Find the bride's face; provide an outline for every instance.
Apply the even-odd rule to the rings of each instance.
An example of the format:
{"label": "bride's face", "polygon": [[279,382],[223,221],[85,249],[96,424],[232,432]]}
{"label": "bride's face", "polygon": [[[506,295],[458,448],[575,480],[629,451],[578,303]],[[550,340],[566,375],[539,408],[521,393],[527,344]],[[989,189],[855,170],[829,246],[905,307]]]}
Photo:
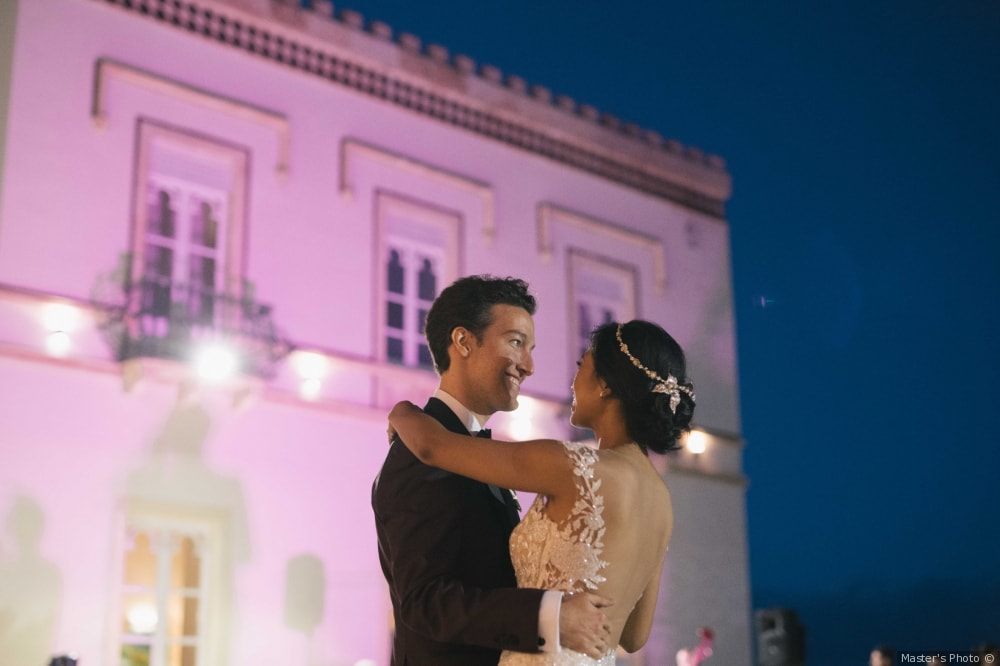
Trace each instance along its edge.
{"label": "bride's face", "polygon": [[589,349],[578,362],[578,369],[571,387],[572,392],[571,415],[570,421],[573,426],[589,428],[591,423],[601,404],[602,399],[601,394],[604,386],[596,374],[592,353]]}

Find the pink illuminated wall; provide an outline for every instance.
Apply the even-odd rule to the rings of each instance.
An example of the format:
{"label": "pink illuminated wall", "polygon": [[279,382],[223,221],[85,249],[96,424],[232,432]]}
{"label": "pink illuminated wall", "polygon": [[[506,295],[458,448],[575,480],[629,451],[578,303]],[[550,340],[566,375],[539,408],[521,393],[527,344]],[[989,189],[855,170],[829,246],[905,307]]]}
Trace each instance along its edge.
{"label": "pink illuminated wall", "polygon": [[[388,665],[391,610],[378,561],[368,494],[385,452],[385,411],[397,399],[423,400],[437,385],[433,372],[394,361],[385,297],[387,256],[400,247],[433,268],[439,289],[459,274],[486,273],[524,277],[538,296],[536,369],[521,413],[496,418],[497,429],[511,436],[567,436],[564,407],[574,366],[580,294],[664,325],[685,345],[699,389],[699,426],[709,433],[707,451],[660,461],[678,507],[677,530],[653,638],[646,652],[623,664],[666,664],[702,624],[715,626],[719,661],[750,662],[749,607],[726,202],[730,186],[723,162],[648,135],[600,125],[589,110],[528,93],[489,70],[393,36],[389,28],[330,18],[328,2],[310,11],[272,2],[208,0],[185,3],[177,25],[132,3],[91,0],[9,0],[0,14],[0,119],[0,665],[40,664],[54,654],[76,654],[84,665],[120,663],[123,644],[171,664]],[[122,363],[100,325],[126,269],[152,280],[180,279],[268,306],[279,337],[293,346],[268,377],[239,376],[214,384],[198,379],[186,361],[143,354]],[[129,324],[164,328],[176,303]],[[715,515],[726,515],[725,529],[684,531]],[[166,192],[173,208],[156,208],[156,192]]]}

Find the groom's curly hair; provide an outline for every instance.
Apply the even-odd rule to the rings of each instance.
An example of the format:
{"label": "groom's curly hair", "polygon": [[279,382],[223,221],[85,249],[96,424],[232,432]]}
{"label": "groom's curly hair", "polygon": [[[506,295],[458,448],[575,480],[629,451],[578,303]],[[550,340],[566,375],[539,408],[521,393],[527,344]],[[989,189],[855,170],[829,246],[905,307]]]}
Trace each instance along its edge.
{"label": "groom's curly hair", "polygon": [[511,277],[500,278],[484,274],[460,278],[443,290],[433,303],[427,315],[425,326],[425,334],[436,370],[440,375],[450,368],[450,358],[448,354],[452,331],[457,327],[466,327],[481,343],[483,331],[492,323],[491,308],[498,304],[517,306],[534,315],[536,308],[536,300],[529,292],[528,284],[523,280]]}

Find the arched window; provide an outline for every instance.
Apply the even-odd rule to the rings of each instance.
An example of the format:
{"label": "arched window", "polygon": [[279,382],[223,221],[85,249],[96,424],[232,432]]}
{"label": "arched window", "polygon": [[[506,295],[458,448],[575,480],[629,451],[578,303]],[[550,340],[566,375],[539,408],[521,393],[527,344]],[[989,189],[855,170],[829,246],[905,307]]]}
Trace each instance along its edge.
{"label": "arched window", "polygon": [[381,297],[384,302],[380,324],[384,346],[382,352],[386,361],[406,366],[433,369],[433,362],[424,334],[426,319],[430,308],[440,289],[455,279],[458,230],[460,219],[456,213],[427,204],[380,192],[377,206],[378,224],[381,242]]}

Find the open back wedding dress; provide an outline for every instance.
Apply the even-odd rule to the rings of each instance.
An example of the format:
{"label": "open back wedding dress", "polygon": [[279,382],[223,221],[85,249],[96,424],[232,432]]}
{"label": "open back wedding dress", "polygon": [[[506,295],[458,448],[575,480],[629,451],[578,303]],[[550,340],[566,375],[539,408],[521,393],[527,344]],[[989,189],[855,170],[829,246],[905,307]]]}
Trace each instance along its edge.
{"label": "open back wedding dress", "polygon": [[[609,564],[601,558],[604,548],[605,525],[603,516],[604,498],[600,491],[602,481],[594,476],[599,452],[580,443],[564,442],[566,452],[573,463],[577,497],[569,516],[556,524],[545,514],[546,498],[539,495],[511,535],[510,548],[518,586],[570,592],[593,591],[605,579],[601,572]],[[564,648],[558,653],[522,653],[506,651],[501,656],[498,666],[614,666],[616,653],[611,651],[598,660]]]}

